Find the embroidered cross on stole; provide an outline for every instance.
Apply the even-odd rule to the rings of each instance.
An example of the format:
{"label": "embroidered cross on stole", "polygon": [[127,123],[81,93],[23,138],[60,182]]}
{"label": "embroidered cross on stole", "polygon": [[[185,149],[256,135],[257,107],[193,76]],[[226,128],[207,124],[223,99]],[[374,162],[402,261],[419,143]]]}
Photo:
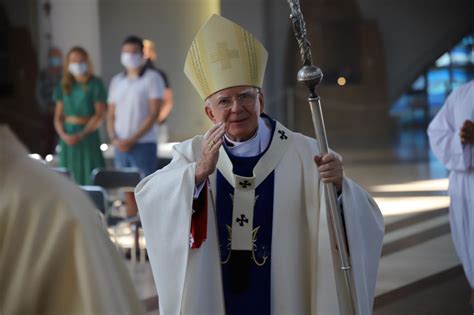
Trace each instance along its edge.
{"label": "embroidered cross on stole", "polygon": [[[234,189],[233,205],[232,224],[231,250],[240,251],[253,251],[252,235],[254,227],[253,222],[255,199],[255,190],[276,167],[281,159],[287,151],[291,142],[290,131],[276,121],[276,127],[269,148],[257,163],[253,170],[253,176],[249,177],[241,176],[233,173],[233,168],[232,163],[224,148],[222,146],[219,153],[219,159],[217,164],[217,168],[227,181]],[[283,133],[286,137],[280,137]]]}

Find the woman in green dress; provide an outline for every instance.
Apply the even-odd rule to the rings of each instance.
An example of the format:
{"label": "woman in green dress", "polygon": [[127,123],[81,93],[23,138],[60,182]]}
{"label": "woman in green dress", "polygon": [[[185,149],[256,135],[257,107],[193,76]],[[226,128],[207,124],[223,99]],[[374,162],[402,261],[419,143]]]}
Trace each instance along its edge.
{"label": "woman in green dress", "polygon": [[105,163],[100,147],[100,138],[97,130],[102,122],[105,111],[106,91],[100,78],[94,76],[91,62],[87,52],[82,47],[73,47],[67,54],[62,81],[54,91],[53,98],[56,103],[54,122],[55,128],[60,138],[60,151],[59,156],[60,166],[67,168],[77,183],[81,185],[89,185],[91,172],[95,168],[104,167]]}

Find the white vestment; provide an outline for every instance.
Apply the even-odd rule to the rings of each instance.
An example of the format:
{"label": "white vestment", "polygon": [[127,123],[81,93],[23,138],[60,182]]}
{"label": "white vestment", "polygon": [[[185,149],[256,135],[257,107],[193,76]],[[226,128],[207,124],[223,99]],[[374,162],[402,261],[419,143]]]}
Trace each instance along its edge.
{"label": "white vestment", "polygon": [[[200,248],[190,250],[189,237],[195,181],[195,166],[200,156],[203,137],[199,136],[174,146],[172,162],[166,167],[145,178],[136,188],[136,195],[159,299],[160,314],[225,314],[221,278],[221,267],[215,214],[213,206],[215,202],[215,173],[210,176],[210,186],[208,192],[208,211],[207,238]],[[293,315],[304,314],[333,315],[339,313],[334,272],[331,255],[326,218],[325,200],[321,198],[323,190],[313,156],[318,154],[317,142],[313,139],[292,132],[277,123],[270,147],[261,159],[272,152],[272,147],[284,136],[276,132],[284,130],[289,141],[274,170],[275,174],[271,264],[271,304],[272,314]],[[376,204],[366,192],[346,177],[343,182],[343,208],[352,263],[356,280],[359,314],[371,314],[377,271],[383,236],[383,218]],[[219,159],[224,159],[225,151],[221,148]]]}
{"label": "white vestment", "polygon": [[0,125],[0,138],[2,142],[0,151],[0,314],[46,314],[50,315],[75,314],[100,315],[133,314],[142,314],[143,311],[128,273],[116,249],[110,241],[103,224],[93,204],[77,186],[62,175],[55,173],[44,165],[28,157],[28,153],[6,126]]}
{"label": "white vestment", "polygon": [[460,130],[465,120],[474,121],[474,80],[455,90],[448,98],[444,105],[429,125],[428,132],[431,147],[436,157],[450,170],[449,183],[450,207],[450,223],[453,242],[471,287],[474,287],[474,145],[470,144],[462,145],[460,137]]}

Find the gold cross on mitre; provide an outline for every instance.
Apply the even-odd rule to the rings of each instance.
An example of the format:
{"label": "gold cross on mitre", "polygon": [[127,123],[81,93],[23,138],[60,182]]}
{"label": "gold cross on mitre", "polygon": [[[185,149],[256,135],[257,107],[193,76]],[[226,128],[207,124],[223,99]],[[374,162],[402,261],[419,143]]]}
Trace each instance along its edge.
{"label": "gold cross on mitre", "polygon": [[210,58],[210,62],[213,63],[220,62],[221,64],[221,69],[223,70],[228,69],[232,67],[232,64],[231,59],[235,58],[239,58],[239,51],[236,49],[229,50],[228,47],[228,43],[226,42],[217,42],[216,44],[217,48],[217,52],[211,54]]}

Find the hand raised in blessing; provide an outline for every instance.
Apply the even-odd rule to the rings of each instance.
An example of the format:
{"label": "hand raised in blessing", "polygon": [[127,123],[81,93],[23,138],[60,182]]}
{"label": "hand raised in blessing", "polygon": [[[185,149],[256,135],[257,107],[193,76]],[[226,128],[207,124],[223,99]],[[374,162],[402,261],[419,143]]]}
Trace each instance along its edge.
{"label": "hand raised in blessing", "polygon": [[204,136],[204,140],[202,146],[202,151],[201,158],[197,161],[195,175],[195,184],[199,185],[205,181],[207,177],[215,171],[216,166],[218,159],[219,154],[219,150],[223,142],[223,137],[225,133],[225,124],[221,122],[213,126]]}

